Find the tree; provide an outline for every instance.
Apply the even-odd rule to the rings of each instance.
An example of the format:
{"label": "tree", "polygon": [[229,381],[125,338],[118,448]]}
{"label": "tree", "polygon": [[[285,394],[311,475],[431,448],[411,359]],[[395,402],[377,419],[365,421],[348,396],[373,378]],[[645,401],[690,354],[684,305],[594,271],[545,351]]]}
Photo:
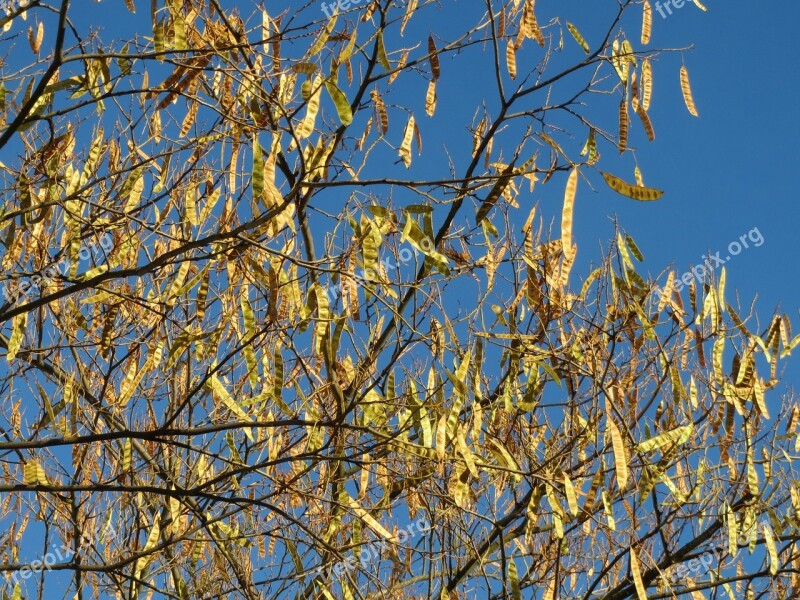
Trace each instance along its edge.
{"label": "tree", "polygon": [[[796,345],[787,316],[775,313],[765,329],[725,291],[725,274],[680,278],[666,272],[663,289],[637,272],[642,252],[622,229],[592,271],[574,274],[573,205],[579,190],[601,182],[634,201],[656,201],[663,192],[613,174],[632,166],[636,141],[655,138],[648,112],[652,90],[651,5],[629,0],[598,3],[597,14],[571,22],[530,0],[465,3],[376,0],[313,4],[270,15],[262,6],[195,0],[144,3],[126,0],[130,19],[98,31],[104,5],[10,3],[4,23],[2,264],[4,273],[2,455],[5,595],[141,598],[554,598],[796,597],[800,591],[796,543],[800,512],[793,465],[800,411],[794,398],[777,395],[778,365]],[[547,232],[530,198],[541,185],[563,201],[560,233]],[[676,75],[690,114],[697,115],[685,67]],[[447,72],[470,73],[468,85],[455,94],[459,81]]]}

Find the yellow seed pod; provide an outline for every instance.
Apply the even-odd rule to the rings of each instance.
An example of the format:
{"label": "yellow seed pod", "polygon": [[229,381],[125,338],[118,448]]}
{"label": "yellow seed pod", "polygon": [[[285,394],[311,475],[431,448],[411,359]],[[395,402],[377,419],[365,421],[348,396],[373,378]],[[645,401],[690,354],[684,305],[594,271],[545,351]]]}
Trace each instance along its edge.
{"label": "yellow seed pod", "polygon": [[310,79],[306,79],[303,83],[301,87],[301,95],[304,101],[308,101],[312,94],[312,85]]}

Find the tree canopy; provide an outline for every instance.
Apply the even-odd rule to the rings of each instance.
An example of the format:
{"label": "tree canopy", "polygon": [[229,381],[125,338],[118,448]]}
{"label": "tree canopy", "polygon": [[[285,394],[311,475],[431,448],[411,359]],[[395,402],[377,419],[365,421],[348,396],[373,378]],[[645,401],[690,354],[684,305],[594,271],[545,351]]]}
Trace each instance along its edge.
{"label": "tree canopy", "polygon": [[[800,595],[800,504],[793,461],[799,448],[800,406],[778,387],[784,361],[800,341],[784,313],[761,318],[726,289],[726,272],[663,273],[663,288],[644,272],[642,252],[622,224],[594,261],[575,262],[595,241],[572,236],[576,201],[646,203],[660,200],[670,184],[646,185],[635,147],[656,139],[650,115],[654,80],[681,91],[688,119],[699,115],[686,63],[673,73],[653,67],[666,50],[650,47],[654,7],[646,0],[598,0],[590,18],[567,4],[529,0],[375,0],[297,3],[279,13],[271,3],[219,0],[15,1],[5,5],[0,38],[0,286],[0,394],[0,446],[4,598],[421,598],[642,599],[667,598],[794,598]],[[548,225],[553,206],[561,223]]]}

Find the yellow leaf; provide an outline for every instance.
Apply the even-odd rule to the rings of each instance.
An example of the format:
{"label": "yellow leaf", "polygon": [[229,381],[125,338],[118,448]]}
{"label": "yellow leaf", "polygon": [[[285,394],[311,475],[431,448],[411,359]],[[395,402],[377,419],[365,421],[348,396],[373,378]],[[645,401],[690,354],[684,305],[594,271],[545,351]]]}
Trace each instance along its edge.
{"label": "yellow leaf", "polygon": [[132,211],[139,203],[144,187],[143,171],[140,169],[136,169],[131,174],[123,186],[120,196],[127,199],[123,209],[125,213]]}
{"label": "yellow leaf", "polygon": [[109,270],[109,264],[103,264],[101,265],[90,269],[78,277],[76,277],[83,281],[87,281],[92,279],[104,273]]}
{"label": "yellow leaf", "polygon": [[130,471],[132,462],[132,443],[130,438],[125,438],[123,443],[122,460],[122,470],[126,472]]}
{"label": "yellow leaf", "polygon": [[686,106],[690,114],[695,117],[699,116],[693,97],[689,79],[688,70],[684,64],[680,70],[680,79],[681,89]]}
{"label": "yellow leaf", "polygon": [[273,378],[273,383],[272,398],[280,401],[282,397],[282,391],[284,383],[284,364],[280,345],[276,345],[273,354],[273,363],[274,367]]}
{"label": "yellow leaf", "polygon": [[197,226],[199,223],[196,205],[196,195],[197,189],[195,185],[190,185],[185,194],[184,208],[184,212],[186,219],[191,226]]}
{"label": "yellow leaf", "polygon": [[396,538],[387,530],[373,517],[365,509],[361,507],[355,499],[350,498],[350,506],[359,518],[361,518],[371,529],[389,542],[396,542]]}
{"label": "yellow leaf", "polygon": [[731,508],[725,504],[725,518],[727,526],[728,542],[728,551],[731,557],[735,557],[738,552],[738,528],[735,514]]}
{"label": "yellow leaf", "polygon": [[725,299],[725,289],[727,276],[726,269],[723,265],[720,275],[718,285],[718,300],[720,308],[724,313],[726,304]]}
{"label": "yellow leaf", "polygon": [[447,414],[443,414],[440,418],[437,424],[436,437],[436,454],[439,460],[444,460],[446,453],[447,429]]}
{"label": "yellow leaf", "polygon": [[[210,381],[215,400],[221,401],[231,412],[242,420],[252,422],[252,418],[248,415],[244,411],[229,393],[222,382],[217,378],[216,374],[211,376]],[[244,428],[245,435],[252,441],[253,440],[252,433],[249,428]]]}
{"label": "yellow leaf", "polygon": [[[534,9],[535,0],[526,0],[523,9],[523,13],[520,25],[520,35],[537,41],[540,46],[544,46],[544,38],[535,16]],[[521,38],[517,43],[517,48],[521,43]],[[517,0],[515,6],[520,2]]]}
{"label": "yellow leaf", "polygon": [[626,62],[635,67],[637,64],[637,60],[633,49],[631,44],[629,40],[625,39],[621,45],[621,53],[623,56],[623,58]]}
{"label": "yellow leaf", "polygon": [[571,23],[567,21],[567,27],[570,33],[586,54],[590,54],[590,48],[588,43],[583,37],[575,26]]}
{"label": "yellow leaf", "polygon": [[197,101],[192,101],[190,105],[186,115],[182,123],[181,128],[179,133],[179,137],[185,137],[189,132],[191,128],[195,121],[198,112],[199,104]]}
{"label": "yellow leaf", "polygon": [[650,120],[649,116],[641,103],[637,108],[636,112],[640,119],[644,127],[649,141],[655,141],[655,134],[654,129]]}
{"label": "yellow leaf", "polygon": [[627,147],[627,143],[629,127],[629,119],[627,107],[627,101],[623,98],[620,104],[619,111],[619,149],[620,153],[623,153]]}
{"label": "yellow leaf", "polygon": [[521,600],[522,597],[521,592],[517,568],[514,559],[510,558],[508,561],[508,572],[513,600]]}
{"label": "yellow leaf", "polygon": [[332,80],[326,80],[325,85],[326,89],[334,102],[338,115],[341,125],[348,126],[352,121],[353,116],[351,107],[345,95]]}
{"label": "yellow leaf", "polygon": [[317,70],[317,66],[313,63],[304,62],[300,62],[292,65],[292,70],[297,73],[308,75],[314,74]]}
{"label": "yellow leaf", "polygon": [[261,35],[262,41],[266,41],[270,39],[271,20],[270,16],[266,10],[262,9],[262,16]]}
{"label": "yellow leaf", "polygon": [[767,523],[763,523],[762,528],[764,533],[765,543],[767,547],[770,560],[770,572],[773,576],[777,575],[780,566],[778,553],[772,529]]}
{"label": "yellow leaf", "polygon": [[584,511],[588,512],[592,512],[597,493],[604,479],[603,469],[598,469],[593,478],[584,503]]}
{"label": "yellow leaf", "polygon": [[391,70],[391,65],[389,62],[386,52],[383,37],[383,32],[380,28],[377,33],[376,43],[377,45],[377,56],[378,62],[386,71]]}
{"label": "yellow leaf", "polygon": [[28,31],[28,40],[31,48],[34,53],[38,54],[43,40],[43,23],[39,21],[35,34],[34,31],[33,26],[29,26]]}
{"label": "yellow leaf", "polygon": [[516,63],[516,49],[514,44],[512,40],[507,41],[506,56],[506,60],[507,68],[509,75],[512,79],[516,79],[517,72]]}
{"label": "yellow leaf", "polygon": [[606,424],[606,429],[611,438],[615,463],[615,468],[619,490],[623,490],[626,486],[628,477],[628,471],[627,458],[623,439],[618,427],[610,417],[607,417]]}
{"label": "yellow leaf", "polygon": [[548,584],[545,590],[543,591],[542,600],[554,600],[555,596],[556,579],[553,577]]}
{"label": "yellow leaf", "polygon": [[12,332],[7,347],[7,360],[10,364],[16,357],[23,341],[26,328],[28,312],[22,313],[12,318]]}
{"label": "yellow leaf", "polygon": [[[322,79],[318,74],[313,80],[304,82],[304,86],[309,83],[308,89],[309,97],[305,116],[303,120],[296,130],[295,134],[298,139],[306,139],[313,131],[320,104],[320,98],[322,87]],[[295,143],[293,140],[290,145],[289,150],[293,149]]]}
{"label": "yellow leaf", "polygon": [[576,516],[579,510],[575,489],[573,484],[565,471],[563,477],[565,490],[565,494],[567,499],[568,505],[572,514]]}
{"label": "yellow leaf", "polygon": [[612,44],[612,57],[611,61],[622,83],[627,83],[629,67],[628,61],[623,57],[621,55],[623,51],[618,41],[615,39]]}
{"label": "yellow leaf", "polygon": [[693,425],[685,425],[657,435],[637,444],[637,450],[640,452],[648,452],[656,450],[668,445],[685,443],[689,438],[693,431]]}
{"label": "yellow leaf", "polygon": [[137,375],[137,364],[136,360],[131,360],[125,377],[121,385],[118,400],[119,405],[124,408],[144,375],[144,369]]}
{"label": "yellow leaf", "polygon": [[398,153],[406,168],[410,168],[412,160],[411,145],[413,139],[415,123],[413,114],[411,115],[405,128],[403,140],[399,149]]}
{"label": "yellow leaf", "polygon": [[652,67],[649,59],[645,58],[642,62],[641,80],[642,88],[642,96],[641,105],[645,111],[649,110],[652,93]]}
{"label": "yellow leaf", "polygon": [[493,439],[489,439],[488,449],[499,461],[505,464],[505,466],[514,471],[514,476],[517,481],[521,481],[521,476],[518,472],[519,470],[519,466],[514,458],[505,446],[500,442]]}
{"label": "yellow leaf", "polygon": [[384,103],[378,91],[374,90],[370,93],[374,106],[376,115],[375,118],[380,127],[381,133],[383,136],[388,132],[388,114]]}
{"label": "yellow leaf", "polygon": [[647,600],[646,589],[642,579],[639,561],[634,550],[631,546],[630,551],[630,563],[631,573],[639,600]]}
{"label": "yellow leaf", "polygon": [[515,170],[513,164],[506,166],[502,172],[487,196],[481,204],[476,214],[476,225],[480,225],[486,217],[491,209],[503,194],[510,182]]}
{"label": "yellow leaf", "polygon": [[725,342],[725,336],[719,336],[714,344],[712,352],[712,362],[714,369],[716,383],[721,386],[724,381],[724,375],[722,367]]}
{"label": "yellow leaf", "polygon": [[636,165],[634,172],[636,182],[637,186],[644,187],[645,185],[643,179],[642,173],[639,167],[637,166]]}
{"label": "yellow leaf", "polygon": [[757,471],[755,467],[754,459],[752,449],[747,454],[747,482],[750,493],[754,496],[758,496],[759,492],[759,479]]}
{"label": "yellow leaf", "polygon": [[577,187],[578,179],[578,172],[577,168],[573,168],[568,178],[563,203],[561,229],[562,246],[566,251],[572,247],[572,238],[573,210]]}
{"label": "yellow leaf", "polygon": [[426,113],[430,118],[434,115],[436,107],[437,100],[436,89],[436,81],[432,79],[429,84],[426,96]]}
{"label": "yellow leaf", "polygon": [[601,495],[605,515],[607,520],[608,526],[612,531],[616,531],[616,522],[613,513],[613,505],[607,490],[603,489]]}
{"label": "yellow leaf", "polygon": [[262,154],[262,150],[256,134],[253,140],[253,157],[252,180],[252,193],[254,199],[259,198],[262,194],[264,187],[264,162]]}
{"label": "yellow leaf", "polygon": [[663,191],[651,188],[632,185],[615,176],[608,173],[601,172],[608,186],[618,193],[630,198],[641,201],[653,201],[658,199],[663,195]]}
{"label": "yellow leaf", "polygon": [[597,151],[596,133],[594,128],[590,127],[587,141],[580,154],[582,156],[588,155],[587,163],[590,165],[594,165],[600,157]]}
{"label": "yellow leaf", "polygon": [[652,29],[652,8],[649,0],[644,0],[643,7],[643,15],[642,26],[641,41],[642,45],[647,45],[650,41]]}
{"label": "yellow leaf", "polygon": [[240,303],[244,324],[245,332],[248,334],[253,334],[255,329],[255,317],[254,312],[249,300],[249,286],[245,284],[240,293]]}
{"label": "yellow leaf", "polygon": [[644,262],[644,256],[632,237],[628,234],[625,234],[625,244],[631,253],[638,262]]}
{"label": "yellow leaf", "polygon": [[[163,19],[157,19],[153,25],[153,40],[155,52],[160,55],[165,51],[164,32],[165,27]],[[158,60],[163,63],[163,56],[159,56]]]}
{"label": "yellow leaf", "polygon": [[316,341],[315,348],[317,352],[321,354],[323,348],[323,344],[328,342],[329,336],[331,317],[328,297],[321,285],[315,284],[312,289],[312,294],[317,310],[317,317],[315,327],[315,337]]}
{"label": "yellow leaf", "polygon": [[312,46],[309,51],[309,57],[312,57],[318,53],[323,48],[334,29],[338,17],[338,13],[335,13],[329,20]]}
{"label": "yellow leaf", "polygon": [[432,36],[428,36],[428,50],[429,58],[433,80],[434,81],[438,80],[440,76],[440,65],[438,55],[438,51]]}
{"label": "yellow leaf", "polygon": [[471,475],[476,478],[480,478],[480,474],[475,463],[474,455],[467,445],[465,437],[464,426],[457,426],[456,437],[455,435],[457,447],[464,460]]}
{"label": "yellow leaf", "polygon": [[753,383],[753,394],[756,405],[762,416],[766,419],[770,419],[770,414],[767,407],[765,397],[765,391],[764,386],[758,378]]}
{"label": "yellow leaf", "polygon": [[[142,552],[148,552],[157,546],[160,536],[160,513],[156,513],[154,523],[149,534]],[[152,560],[152,555],[150,556],[142,556],[137,559],[134,569],[134,576],[138,577],[144,569]]]}
{"label": "yellow leaf", "polygon": [[[177,272],[164,297],[164,301],[168,306],[173,306],[178,295],[178,293],[182,288],[191,265],[191,261],[185,261],[180,264]],[[83,277],[89,278],[87,273]]]}
{"label": "yellow leaf", "polygon": [[28,460],[23,465],[23,480],[26,485],[38,485],[41,483],[46,483],[46,477],[44,482],[40,481],[40,466],[38,462],[34,460]]}
{"label": "yellow leaf", "polygon": [[404,29],[417,7],[418,0],[409,0],[406,7],[406,11],[403,18],[400,29],[401,36],[403,35]]}

